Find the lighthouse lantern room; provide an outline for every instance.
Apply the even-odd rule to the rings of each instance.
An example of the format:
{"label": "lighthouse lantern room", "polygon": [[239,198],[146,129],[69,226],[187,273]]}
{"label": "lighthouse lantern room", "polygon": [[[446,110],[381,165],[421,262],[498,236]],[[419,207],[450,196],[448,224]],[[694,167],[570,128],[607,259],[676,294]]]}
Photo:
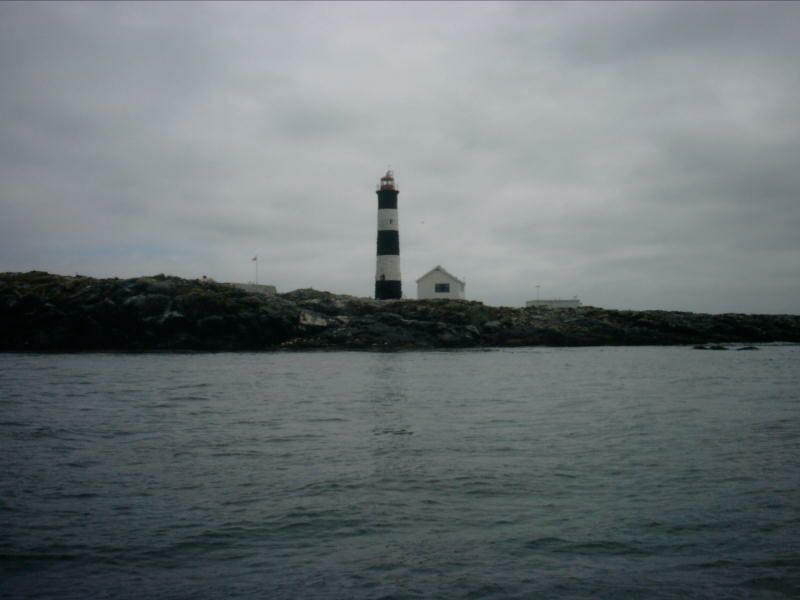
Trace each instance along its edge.
{"label": "lighthouse lantern room", "polygon": [[402,297],[400,267],[398,208],[397,201],[399,191],[396,186],[393,173],[390,169],[381,179],[376,192],[378,197],[378,216],[377,255],[375,285],[375,299],[398,299]]}

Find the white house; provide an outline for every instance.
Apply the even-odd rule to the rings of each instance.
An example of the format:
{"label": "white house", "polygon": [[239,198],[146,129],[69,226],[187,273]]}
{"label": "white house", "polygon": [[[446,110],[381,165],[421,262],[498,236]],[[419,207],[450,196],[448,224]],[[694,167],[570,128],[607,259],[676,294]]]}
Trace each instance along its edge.
{"label": "white house", "polygon": [[418,299],[433,299],[438,298],[461,299],[465,299],[465,282],[452,275],[439,265],[437,266],[421,277],[416,281],[417,285]]}

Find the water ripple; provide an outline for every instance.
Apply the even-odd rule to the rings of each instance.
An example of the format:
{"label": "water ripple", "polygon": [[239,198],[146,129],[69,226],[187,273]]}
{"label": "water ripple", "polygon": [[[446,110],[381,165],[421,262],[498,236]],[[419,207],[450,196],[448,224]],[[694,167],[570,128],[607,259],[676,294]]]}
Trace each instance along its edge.
{"label": "water ripple", "polygon": [[522,349],[463,352],[96,355],[4,355],[0,392],[5,413],[0,419],[0,531],[4,532],[0,571],[8,598],[290,599],[459,598],[786,598],[799,596],[800,416],[796,413],[800,383],[794,347],[764,347],[761,352],[705,357],[684,348]]}

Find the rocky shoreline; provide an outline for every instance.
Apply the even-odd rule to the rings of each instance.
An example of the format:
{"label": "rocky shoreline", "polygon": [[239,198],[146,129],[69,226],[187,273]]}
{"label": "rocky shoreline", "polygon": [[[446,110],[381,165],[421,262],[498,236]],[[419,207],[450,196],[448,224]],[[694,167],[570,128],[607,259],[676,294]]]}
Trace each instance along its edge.
{"label": "rocky shoreline", "polygon": [[306,289],[272,296],[249,292],[225,284],[160,275],[130,279],[97,279],[79,276],[69,277],[39,272],[0,274],[0,351],[138,351],[183,350],[216,351],[283,349],[405,349],[540,346],[651,345],[689,345],[704,349],[718,349],[726,344],[748,345],[772,342],[800,342],[800,315],[705,314],[664,311],[621,311],[587,307],[567,309],[491,307],[475,301],[429,300],[379,301]]}

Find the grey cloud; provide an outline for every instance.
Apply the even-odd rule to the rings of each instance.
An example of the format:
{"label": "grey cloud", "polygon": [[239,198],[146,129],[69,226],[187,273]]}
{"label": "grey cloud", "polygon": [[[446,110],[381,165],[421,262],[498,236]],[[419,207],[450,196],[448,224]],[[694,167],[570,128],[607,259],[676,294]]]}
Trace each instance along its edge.
{"label": "grey cloud", "polygon": [[375,233],[374,183],[387,166],[396,169],[401,190],[401,241],[406,292],[413,296],[413,280],[437,263],[468,280],[468,296],[492,303],[519,304],[536,292],[534,286],[607,306],[759,311],[800,310],[800,242],[797,237],[800,80],[791,62],[800,12],[793,4],[472,3],[456,4],[351,3],[181,4],[154,5],[61,3],[0,5],[0,181],[0,270],[43,269],[101,275],[126,275],[163,271],[228,280],[253,278],[251,256],[259,254],[263,276],[284,290],[306,285],[347,293],[370,295]]}
{"label": "grey cloud", "polygon": [[783,52],[791,49],[797,8],[785,2],[736,2],[722,6],[715,2],[695,2],[684,5],[670,2],[655,2],[644,4],[605,4],[594,6],[590,3],[573,6],[569,12],[577,27],[562,30],[558,36],[559,48],[563,56],[590,64],[614,62],[645,62],[649,64],[678,57],[686,59],[700,58],[702,62],[706,60],[737,58],[748,55],[756,48],[762,53]]}

